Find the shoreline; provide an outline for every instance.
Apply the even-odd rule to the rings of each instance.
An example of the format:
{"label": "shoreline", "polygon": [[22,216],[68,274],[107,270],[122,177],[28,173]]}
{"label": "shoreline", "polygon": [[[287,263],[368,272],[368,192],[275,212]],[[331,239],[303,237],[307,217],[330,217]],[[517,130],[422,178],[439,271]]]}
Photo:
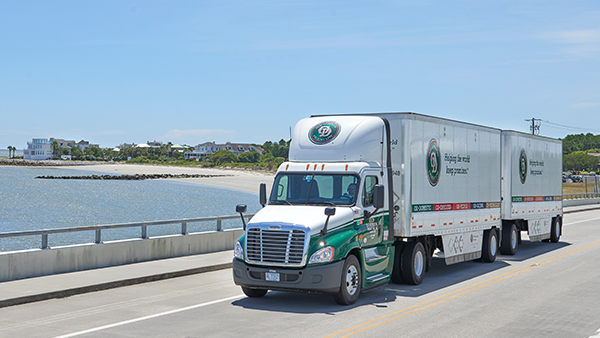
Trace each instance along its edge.
{"label": "shoreline", "polygon": [[133,175],[137,174],[144,175],[161,175],[165,174],[178,175],[205,175],[214,177],[184,178],[166,178],[163,180],[185,183],[237,190],[258,194],[260,183],[266,183],[268,192],[274,180],[274,173],[270,173],[257,171],[232,169],[166,166],[156,165],[128,164],[114,164],[106,163],[104,164],[90,164],[74,166],[45,166],[45,168],[68,169],[87,171],[91,171],[114,174]]}

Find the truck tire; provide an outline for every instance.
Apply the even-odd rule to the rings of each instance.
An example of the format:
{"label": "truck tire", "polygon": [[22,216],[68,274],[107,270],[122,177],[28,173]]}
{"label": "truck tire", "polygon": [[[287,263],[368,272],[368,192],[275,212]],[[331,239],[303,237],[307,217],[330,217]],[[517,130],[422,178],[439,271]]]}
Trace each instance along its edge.
{"label": "truck tire", "polygon": [[391,278],[392,282],[396,284],[404,284],[404,280],[402,274],[402,268],[401,264],[402,258],[402,253],[404,246],[405,242],[395,242],[394,245],[395,252],[394,257],[393,268]]}
{"label": "truck tire", "polygon": [[503,226],[502,236],[502,240],[500,248],[500,253],[504,255],[513,255],[517,252],[518,246],[518,231],[517,227],[514,223],[510,223]]}
{"label": "truck tire", "polygon": [[242,290],[246,296],[253,298],[259,298],[265,296],[268,291],[267,289],[255,289],[241,286]]}
{"label": "truck tire", "polygon": [[402,254],[401,263],[402,276],[405,283],[412,285],[419,285],[423,280],[425,271],[426,257],[425,249],[422,243],[414,241],[416,242],[409,242],[405,244]]}
{"label": "truck tire", "polygon": [[558,216],[552,219],[550,242],[554,243],[559,242],[562,231],[562,217]]}
{"label": "truck tire", "polygon": [[484,234],[482,248],[482,255],[481,260],[484,262],[494,262],[496,258],[498,249],[498,242],[497,231],[494,229],[484,230]]}
{"label": "truck tire", "polygon": [[340,289],[337,293],[333,295],[335,301],[341,305],[350,305],[356,302],[360,294],[361,288],[361,268],[358,259],[353,255],[349,255],[345,260],[342,272]]}

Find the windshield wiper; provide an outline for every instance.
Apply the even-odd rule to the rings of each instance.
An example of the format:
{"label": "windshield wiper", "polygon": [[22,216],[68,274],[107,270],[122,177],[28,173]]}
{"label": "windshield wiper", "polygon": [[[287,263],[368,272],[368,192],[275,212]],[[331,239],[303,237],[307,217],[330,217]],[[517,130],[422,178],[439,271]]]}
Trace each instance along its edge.
{"label": "windshield wiper", "polygon": [[286,200],[276,200],[274,201],[270,201],[269,204],[284,204],[293,205],[292,203]]}
{"label": "windshield wiper", "polygon": [[332,202],[328,201],[307,201],[307,204],[322,204],[336,206],[336,204]]}

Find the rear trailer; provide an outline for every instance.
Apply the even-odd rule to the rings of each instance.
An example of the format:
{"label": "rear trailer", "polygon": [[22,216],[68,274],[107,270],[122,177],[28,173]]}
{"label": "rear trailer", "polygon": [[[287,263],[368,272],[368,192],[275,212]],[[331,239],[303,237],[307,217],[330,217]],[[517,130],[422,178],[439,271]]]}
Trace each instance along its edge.
{"label": "rear trailer", "polygon": [[555,139],[513,131],[502,131],[502,202],[501,214],[502,220],[501,253],[510,255],[515,253],[521,240],[521,231],[526,231],[530,241],[547,241],[558,242],[561,235],[563,207],[562,202],[562,141]]}

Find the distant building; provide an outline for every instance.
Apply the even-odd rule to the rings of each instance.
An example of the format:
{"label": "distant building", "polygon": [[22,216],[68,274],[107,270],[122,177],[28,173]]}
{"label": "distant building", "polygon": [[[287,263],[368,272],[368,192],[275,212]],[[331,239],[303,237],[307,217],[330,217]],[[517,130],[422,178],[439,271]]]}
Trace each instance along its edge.
{"label": "distant building", "polygon": [[99,144],[90,144],[90,142],[88,141],[82,140],[77,143],[76,144],[76,145],[80,150],[85,151],[85,149],[86,149],[90,147],[95,147],[99,148],[100,147]]}
{"label": "distant building", "polygon": [[161,147],[163,143],[164,142],[154,140],[154,141],[150,142],[152,141],[147,141],[147,143],[146,144],[151,147]]}
{"label": "distant building", "polygon": [[45,138],[34,138],[31,142],[27,142],[27,148],[23,150],[23,158],[27,160],[44,160],[51,159],[53,155],[53,151],[51,142]]}
{"label": "distant building", "polygon": [[263,148],[259,146],[255,146],[251,144],[243,143],[234,143],[228,142],[224,144],[217,144],[213,141],[214,142],[206,142],[195,146],[193,151],[187,151],[183,154],[185,159],[195,158],[198,160],[205,157],[210,155],[220,150],[227,150],[233,152],[237,156],[245,152],[256,151],[262,155]]}

